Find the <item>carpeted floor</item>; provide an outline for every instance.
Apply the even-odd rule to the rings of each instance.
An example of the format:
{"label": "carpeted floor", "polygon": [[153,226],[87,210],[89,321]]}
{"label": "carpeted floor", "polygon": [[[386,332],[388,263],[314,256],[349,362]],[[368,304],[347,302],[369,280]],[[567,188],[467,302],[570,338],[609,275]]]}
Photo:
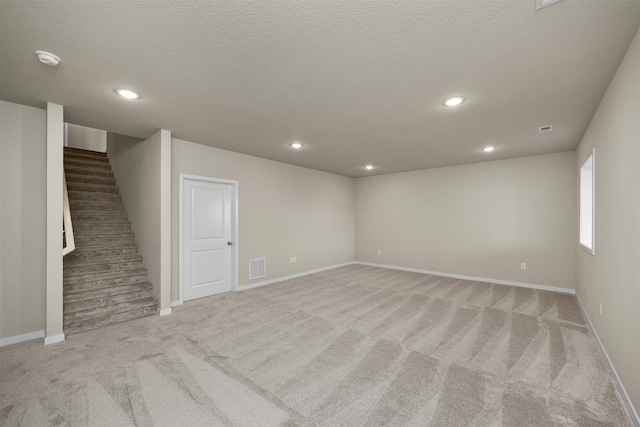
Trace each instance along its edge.
{"label": "carpeted floor", "polygon": [[632,426],[630,419],[573,295],[354,265],[246,291],[226,294],[186,303],[169,316],[146,318],[70,337],[66,342],[44,347],[41,340],[0,348],[0,426],[70,425],[75,426],[199,426],[294,426]]}

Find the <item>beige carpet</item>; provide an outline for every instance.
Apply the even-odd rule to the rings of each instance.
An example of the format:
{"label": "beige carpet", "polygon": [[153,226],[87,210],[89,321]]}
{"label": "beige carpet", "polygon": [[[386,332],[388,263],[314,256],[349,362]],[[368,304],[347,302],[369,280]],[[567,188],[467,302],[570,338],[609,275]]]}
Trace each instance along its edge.
{"label": "beige carpet", "polygon": [[632,424],[573,295],[353,265],[248,291],[225,294],[190,302],[176,309],[171,316],[146,318],[70,337],[66,342],[45,347],[40,340],[0,348],[1,382],[0,426],[70,425],[75,426],[217,426],[501,426],[628,426]]}

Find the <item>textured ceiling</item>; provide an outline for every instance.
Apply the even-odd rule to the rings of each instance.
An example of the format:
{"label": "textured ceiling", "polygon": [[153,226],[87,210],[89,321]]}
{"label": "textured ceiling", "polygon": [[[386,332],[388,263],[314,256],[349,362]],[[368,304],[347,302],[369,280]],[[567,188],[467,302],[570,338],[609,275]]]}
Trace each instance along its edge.
{"label": "textured ceiling", "polygon": [[[534,0],[346,2],[312,1],[21,1],[0,0],[0,99],[43,108],[46,101],[65,105],[65,121],[145,138],[160,128],[169,129],[176,138],[353,177],[573,150],[579,142],[640,23],[640,0],[564,0],[536,12]],[[38,63],[34,50],[49,50],[63,59],[56,69]],[[115,96],[114,87],[133,88],[144,96],[134,103]],[[451,95],[464,95],[468,101],[453,110],[441,104]],[[303,149],[295,152],[287,145],[297,138],[305,144]],[[538,134],[538,126],[553,124],[551,134]],[[479,150],[487,144],[499,148],[489,155]],[[362,169],[367,162],[377,166],[372,172]]]}

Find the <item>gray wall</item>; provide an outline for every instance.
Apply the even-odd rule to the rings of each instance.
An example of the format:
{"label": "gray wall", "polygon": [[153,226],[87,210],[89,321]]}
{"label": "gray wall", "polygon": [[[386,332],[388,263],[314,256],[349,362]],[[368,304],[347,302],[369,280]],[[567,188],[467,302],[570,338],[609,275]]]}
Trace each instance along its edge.
{"label": "gray wall", "polygon": [[[461,275],[573,289],[575,266],[574,257],[576,193],[575,152],[564,153],[360,178],[356,179],[356,260]],[[528,265],[526,271],[519,268],[522,261]]]}
{"label": "gray wall", "polygon": [[40,331],[45,328],[46,228],[46,110],[0,101],[0,323],[0,339]]}
{"label": "gray wall", "polygon": [[136,138],[113,134],[109,134],[107,140],[107,151],[117,182],[118,188],[125,205],[140,252],[143,257],[143,265],[148,271],[148,279],[153,285],[153,292],[159,304],[159,309],[165,309],[170,307],[168,277],[166,285],[167,289],[166,296],[162,293],[163,249],[169,252],[170,248],[162,248],[162,200],[163,194],[161,186],[161,158],[162,154],[161,135],[163,131],[159,131],[147,140],[142,141]]}
{"label": "gray wall", "polygon": [[[172,272],[172,300],[179,300],[179,173],[239,181],[239,286],[245,285],[351,261],[354,253],[354,194],[353,179],[179,140],[172,139],[172,242]],[[267,277],[250,281],[248,277],[249,258],[267,257]],[[297,263],[290,263],[290,257],[297,257]]]}
{"label": "gray wall", "polygon": [[[594,147],[595,149],[595,257],[577,245],[577,292],[599,336],[637,411],[640,410],[640,35],[636,34],[635,38],[608,89],[577,151],[576,171]],[[602,316],[598,313],[600,301],[603,306]]]}
{"label": "gray wall", "polygon": [[66,126],[67,137],[66,142],[68,147],[105,153],[107,146],[107,132],[103,130],[86,127],[67,123]]}

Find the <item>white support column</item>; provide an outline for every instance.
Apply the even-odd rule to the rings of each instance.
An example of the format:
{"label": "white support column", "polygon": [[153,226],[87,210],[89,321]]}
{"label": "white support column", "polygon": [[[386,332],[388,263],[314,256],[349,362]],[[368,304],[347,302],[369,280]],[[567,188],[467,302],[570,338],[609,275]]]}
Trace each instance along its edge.
{"label": "white support column", "polygon": [[171,313],[171,208],[171,132],[166,130],[161,130],[160,141],[161,148],[160,157],[160,225],[161,247],[160,255],[161,259],[161,289],[159,301],[159,315],[165,315]]}
{"label": "white support column", "polygon": [[47,102],[47,181],[46,185],[47,191],[47,227],[46,258],[46,311],[45,344],[51,344],[64,341],[63,320],[63,258],[62,249],[63,193],[63,157],[64,135],[63,106]]}

